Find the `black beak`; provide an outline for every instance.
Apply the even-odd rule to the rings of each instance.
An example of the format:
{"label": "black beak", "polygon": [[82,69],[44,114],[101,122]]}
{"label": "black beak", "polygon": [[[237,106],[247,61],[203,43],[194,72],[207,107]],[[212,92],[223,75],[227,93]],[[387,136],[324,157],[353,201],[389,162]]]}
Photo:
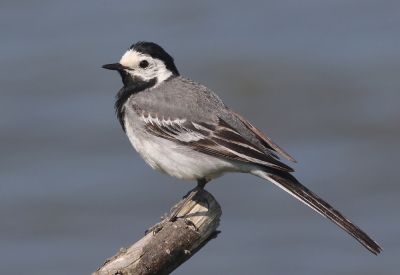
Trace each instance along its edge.
{"label": "black beak", "polygon": [[114,63],[116,64],[107,64],[102,66],[102,68],[110,70],[118,70],[116,71],[122,70],[126,67],[124,66],[119,63]]}

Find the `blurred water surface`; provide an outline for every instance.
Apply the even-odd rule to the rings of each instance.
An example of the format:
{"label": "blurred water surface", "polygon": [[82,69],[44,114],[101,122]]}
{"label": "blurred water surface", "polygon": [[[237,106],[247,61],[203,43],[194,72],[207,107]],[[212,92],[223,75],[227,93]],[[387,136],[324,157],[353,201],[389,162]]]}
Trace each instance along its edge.
{"label": "blurred water surface", "polygon": [[386,250],[376,258],[344,232],[275,186],[250,175],[228,175],[210,183],[207,188],[222,205],[221,235],[173,273],[182,274],[398,274],[400,253],[399,185],[400,93],[400,1],[272,1],[264,2],[234,1],[203,2],[107,1],[3,1],[0,5],[1,62],[0,173],[0,274],[90,274],[108,257],[142,237],[145,229],[152,225],[195,184],[177,180],[151,170],[131,147],[114,114],[113,99],[122,84],[118,75],[101,69],[102,64],[117,62],[129,45],[141,40],[159,42],[174,58],[181,74],[211,88],[230,106],[263,131],[297,160],[295,176],[308,187],[341,211],[374,238]]}

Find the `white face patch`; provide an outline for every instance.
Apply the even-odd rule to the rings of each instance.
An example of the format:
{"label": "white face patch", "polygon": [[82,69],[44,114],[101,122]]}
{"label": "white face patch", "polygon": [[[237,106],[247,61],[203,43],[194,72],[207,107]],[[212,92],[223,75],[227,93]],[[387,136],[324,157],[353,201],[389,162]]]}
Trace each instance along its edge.
{"label": "white face patch", "polygon": [[[119,63],[124,66],[131,69],[125,69],[132,77],[137,76],[145,80],[149,80],[155,78],[158,80],[156,86],[158,85],[167,79],[172,75],[172,72],[167,69],[163,61],[152,57],[146,54],[143,54],[133,50],[128,50],[122,57]],[[150,64],[145,68],[140,68],[140,63],[145,60]]]}

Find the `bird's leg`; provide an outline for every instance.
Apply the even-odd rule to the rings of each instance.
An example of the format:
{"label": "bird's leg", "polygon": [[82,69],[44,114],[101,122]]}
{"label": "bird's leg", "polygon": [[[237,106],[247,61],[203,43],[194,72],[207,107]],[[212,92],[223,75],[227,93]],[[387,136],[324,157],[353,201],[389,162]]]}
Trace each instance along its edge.
{"label": "bird's leg", "polygon": [[[164,226],[166,222],[174,222],[177,218],[180,211],[186,206],[189,201],[193,199],[200,190],[204,189],[204,188],[206,184],[209,180],[206,180],[205,178],[197,180],[198,184],[187,196],[187,197],[177,205],[174,211],[169,218],[166,218],[161,222],[148,229],[144,232],[146,236],[149,232],[153,232],[153,236],[154,235],[160,231]],[[189,224],[191,223],[188,219],[187,222]],[[193,225],[194,227],[194,224],[190,224]]]}
{"label": "bird's leg", "polygon": [[171,215],[168,220],[172,222],[176,220],[177,216],[182,209],[183,209],[192,198],[196,196],[197,193],[204,188],[207,182],[209,182],[209,180],[207,180],[204,178],[197,180],[198,184],[195,189],[193,189],[190,193],[177,207]]}

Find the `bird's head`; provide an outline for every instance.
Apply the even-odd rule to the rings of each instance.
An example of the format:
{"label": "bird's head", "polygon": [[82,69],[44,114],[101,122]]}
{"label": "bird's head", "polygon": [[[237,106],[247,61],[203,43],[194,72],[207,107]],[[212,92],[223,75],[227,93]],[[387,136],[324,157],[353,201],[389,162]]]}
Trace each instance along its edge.
{"label": "bird's head", "polygon": [[116,70],[120,73],[124,85],[126,86],[135,85],[136,82],[155,82],[156,86],[172,76],[179,76],[179,73],[175,65],[172,57],[160,46],[151,42],[139,42],[132,45],[122,57],[119,63],[102,65],[102,68],[112,70]]}

